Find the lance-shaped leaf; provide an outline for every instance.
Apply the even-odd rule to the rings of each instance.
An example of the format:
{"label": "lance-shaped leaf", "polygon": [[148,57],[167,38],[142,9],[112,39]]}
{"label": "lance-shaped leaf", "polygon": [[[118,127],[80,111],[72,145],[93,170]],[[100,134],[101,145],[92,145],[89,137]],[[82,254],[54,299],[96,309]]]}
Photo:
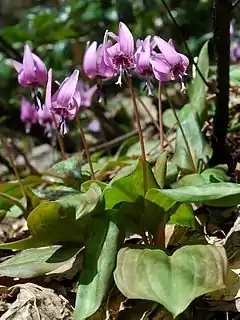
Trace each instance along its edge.
{"label": "lance-shaped leaf", "polygon": [[91,234],[86,244],[84,255],[84,263],[83,268],[78,285],[76,302],[75,313],[75,318],[73,319],[80,320],[85,319],[93,314],[100,306],[108,291],[111,284],[113,270],[115,266],[118,247],[119,236],[120,232],[116,224],[106,219],[96,219],[95,223],[92,229]]}
{"label": "lance-shaped leaf", "polygon": [[164,252],[157,249],[138,249],[124,248],[119,251],[117,259],[117,266],[114,272],[114,277],[116,284],[119,289],[127,298],[134,299],[143,299],[155,301],[166,307],[175,317],[184,311],[194,299],[206,293],[223,288],[227,270],[227,259],[224,247],[217,247],[210,245],[194,245],[192,246],[185,246],[174,252],[173,256],[169,256]]}

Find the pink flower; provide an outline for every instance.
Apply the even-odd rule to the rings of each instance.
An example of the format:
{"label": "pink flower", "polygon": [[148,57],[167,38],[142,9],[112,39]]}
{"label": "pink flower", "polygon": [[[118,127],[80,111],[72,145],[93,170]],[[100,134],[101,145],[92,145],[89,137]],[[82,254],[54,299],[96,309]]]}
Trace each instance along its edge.
{"label": "pink flower", "polygon": [[147,36],[144,40],[137,40],[136,44],[137,48],[137,50],[135,54],[136,68],[135,70],[137,74],[146,78],[145,88],[149,89],[148,90],[149,95],[151,95],[153,86],[151,82],[151,78],[153,74],[152,65],[151,67],[150,60],[151,57],[154,53],[153,48],[153,44],[151,41],[151,36]]}
{"label": "pink flower", "polygon": [[81,99],[80,107],[90,107],[91,105],[93,96],[97,89],[97,85],[91,86],[93,87],[87,88],[87,86],[82,82],[84,81],[79,80],[77,85],[77,89],[75,89],[79,92]]}
{"label": "pink flower", "polygon": [[110,66],[107,65],[104,61],[104,50],[112,45],[111,41],[106,42],[105,44],[100,44],[97,48],[97,43],[95,40],[86,50],[83,59],[83,69],[86,75],[90,78],[96,78],[94,77],[103,78],[109,78],[113,77],[116,73],[116,70]]}
{"label": "pink flower", "polygon": [[50,69],[48,73],[48,80],[46,90],[45,106],[55,115],[59,115],[61,118],[60,123],[60,131],[63,136],[66,132],[66,120],[73,120],[80,107],[81,99],[79,92],[76,90],[78,81],[79,71],[75,70],[69,77],[65,78],[63,82],[62,82],[57,90],[52,97],[52,69]]}
{"label": "pink flower", "polygon": [[32,124],[38,123],[37,122],[37,112],[33,105],[26,99],[23,97],[21,101],[21,103],[20,108],[21,108],[20,112],[20,116],[21,120],[25,123],[25,129],[26,133],[29,133],[31,129]]}
{"label": "pink flower", "polygon": [[[48,108],[47,106],[43,105],[42,104],[42,108],[38,110],[37,115],[38,122],[43,128],[44,126],[44,132],[49,138],[53,136],[55,136],[55,132],[57,129],[56,124],[53,117],[54,117],[52,113]],[[58,121],[59,123],[60,119],[60,116],[56,115],[55,117],[56,122]]]}
{"label": "pink flower", "polygon": [[157,80],[161,81],[180,80],[181,84],[181,90],[185,89],[184,81],[186,76],[186,70],[189,64],[189,60],[185,55],[178,53],[175,49],[171,40],[167,42],[160,38],[155,36],[154,40],[157,46],[161,52],[160,54],[152,55],[150,59],[151,64],[153,69],[153,72]]}
{"label": "pink flower", "polygon": [[106,31],[104,38],[104,44],[106,45],[108,42],[108,38],[109,36],[117,42],[109,47],[105,48],[104,55],[104,60],[106,64],[114,69],[118,72],[119,76],[117,83],[121,86],[122,82],[121,80],[124,70],[127,74],[128,71],[135,67],[134,54],[134,40],[132,35],[129,29],[124,23],[120,22],[119,25],[119,32],[118,36],[111,32]]}
{"label": "pink flower", "polygon": [[41,59],[38,56],[31,52],[31,50],[28,45],[24,45],[24,50],[23,63],[19,63],[19,62],[14,60],[12,61],[13,65],[18,73],[18,81],[21,86],[26,87],[31,87],[42,86],[46,84],[47,80],[47,70],[45,65]]}

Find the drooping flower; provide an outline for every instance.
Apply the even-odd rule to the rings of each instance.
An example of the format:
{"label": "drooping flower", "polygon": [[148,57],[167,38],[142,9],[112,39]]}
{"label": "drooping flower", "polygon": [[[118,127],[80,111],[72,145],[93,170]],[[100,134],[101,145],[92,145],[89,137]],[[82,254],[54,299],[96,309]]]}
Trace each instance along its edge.
{"label": "drooping flower", "polygon": [[119,34],[117,35],[111,32],[106,31],[104,38],[104,44],[108,43],[108,37],[110,37],[116,41],[114,45],[107,47],[104,51],[104,60],[107,65],[111,67],[117,71],[119,75],[117,83],[121,86],[122,82],[122,76],[123,72],[129,73],[128,72],[135,67],[134,50],[134,40],[132,35],[130,31],[126,25],[122,22],[119,23]]}
{"label": "drooping flower", "polygon": [[63,135],[67,132],[66,125],[66,120],[73,120],[80,107],[81,99],[79,92],[76,90],[78,81],[79,71],[75,70],[69,77],[65,78],[63,82],[60,85],[57,91],[52,95],[52,69],[50,69],[48,73],[48,80],[46,90],[45,106],[55,115],[59,115],[61,117],[59,122],[61,135]]}
{"label": "drooping flower", "polygon": [[94,119],[89,123],[88,128],[89,130],[94,133],[99,133],[101,129],[100,123],[98,119]]}
{"label": "drooping flower", "polygon": [[14,60],[12,61],[13,65],[18,73],[18,81],[21,86],[26,87],[33,87],[42,86],[46,84],[47,80],[47,71],[46,67],[44,63],[38,56],[31,52],[30,46],[26,45],[24,47],[23,63],[19,63],[19,62]]}
{"label": "drooping flower", "polygon": [[57,130],[57,123],[56,122],[58,121],[60,120],[60,116],[56,115],[55,118],[57,119],[53,119],[54,115],[52,113],[46,105],[43,105],[41,109],[38,110],[37,115],[38,124],[44,128],[44,132],[49,138],[56,134],[53,133]]}
{"label": "drooping flower", "polygon": [[80,107],[90,107],[91,105],[93,96],[97,89],[97,85],[95,85],[89,88],[82,82],[84,81],[79,80],[78,82],[76,91],[78,91],[80,95],[81,99]]}
{"label": "drooping flower", "polygon": [[175,80],[179,80],[181,84],[181,91],[185,89],[185,80],[187,76],[186,71],[189,64],[189,60],[185,55],[178,53],[175,49],[171,39],[168,43],[159,37],[155,36],[154,41],[161,52],[162,53],[156,54],[151,56],[150,60],[153,70],[153,72],[157,80],[165,82],[166,81]]}
{"label": "drooping flower", "polygon": [[23,97],[21,101],[20,109],[20,116],[21,120],[25,123],[25,129],[26,133],[29,133],[31,129],[32,124],[36,124],[37,122],[38,117],[37,112],[33,105],[25,98]]}
{"label": "drooping flower", "polygon": [[103,44],[100,44],[97,48],[97,43],[95,40],[86,50],[83,59],[83,69],[86,75],[90,78],[110,78],[116,75],[116,70],[110,66],[107,65],[104,60],[104,50],[111,46],[112,45],[111,41],[109,41]]}
{"label": "drooping flower", "polygon": [[153,72],[152,67],[150,63],[150,59],[154,52],[153,51],[153,45],[151,42],[151,36],[147,36],[144,40],[137,40],[136,45],[137,49],[135,54],[136,68],[135,70],[138,75],[145,77],[146,81],[145,86],[147,88],[149,95],[153,94],[151,93],[153,86],[151,82],[151,78],[153,74]]}

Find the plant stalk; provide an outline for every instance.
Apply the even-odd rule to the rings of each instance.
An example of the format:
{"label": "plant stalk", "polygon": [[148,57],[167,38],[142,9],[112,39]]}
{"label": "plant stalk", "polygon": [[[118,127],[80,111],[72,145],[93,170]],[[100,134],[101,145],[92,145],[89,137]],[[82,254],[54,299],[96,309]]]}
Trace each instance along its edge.
{"label": "plant stalk", "polygon": [[92,180],[96,180],[96,179],[92,163],[88,145],[85,135],[80,122],[79,117],[76,117],[76,122],[79,128],[80,134],[84,147],[87,158],[91,173],[91,178]]}
{"label": "plant stalk", "polygon": [[11,163],[13,169],[17,180],[18,182],[23,196],[26,200],[27,202],[27,196],[23,185],[19,174],[16,166],[14,162],[13,158],[9,149],[3,138],[1,138],[1,142],[5,151],[7,154]]}
{"label": "plant stalk", "polygon": [[142,158],[143,162],[143,175],[144,191],[144,195],[147,191],[148,187],[147,183],[146,164],[146,156],[144,143],[143,134],[142,132],[140,120],[139,113],[137,105],[135,93],[132,82],[132,78],[128,76],[127,78],[128,80],[128,84],[131,97],[134,108],[135,117],[138,131],[139,139],[141,147]]}
{"label": "plant stalk", "polygon": [[163,112],[162,108],[161,93],[161,81],[159,81],[158,84],[158,104],[159,120],[159,128],[160,144],[160,151],[162,152],[164,149],[164,139],[163,122]]}
{"label": "plant stalk", "polygon": [[56,119],[54,114],[52,112],[52,117],[56,130],[57,139],[59,144],[61,154],[62,158],[62,160],[66,160],[67,158],[66,153],[65,155],[64,144],[63,139],[61,135],[58,130],[58,127]]}

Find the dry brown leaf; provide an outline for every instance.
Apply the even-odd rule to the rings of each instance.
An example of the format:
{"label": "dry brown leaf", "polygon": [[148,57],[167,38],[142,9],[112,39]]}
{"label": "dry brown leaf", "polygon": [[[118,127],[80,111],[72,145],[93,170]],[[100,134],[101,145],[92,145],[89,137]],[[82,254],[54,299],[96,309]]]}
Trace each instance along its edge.
{"label": "dry brown leaf", "polygon": [[65,320],[70,320],[72,317],[72,313],[73,309],[70,305],[68,301],[63,297],[58,295],[51,289],[41,287],[32,283],[26,283],[13,286],[14,287],[9,288],[9,296],[16,296],[16,300],[11,304],[7,312],[2,315],[1,320]]}

